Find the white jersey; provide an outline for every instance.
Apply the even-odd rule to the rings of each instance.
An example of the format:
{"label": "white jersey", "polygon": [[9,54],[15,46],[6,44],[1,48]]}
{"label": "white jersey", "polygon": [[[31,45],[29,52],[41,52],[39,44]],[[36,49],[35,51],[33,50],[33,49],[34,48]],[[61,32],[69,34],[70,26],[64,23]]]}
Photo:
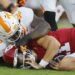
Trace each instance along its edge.
{"label": "white jersey", "polygon": [[33,20],[34,16],[33,10],[29,8],[23,7],[19,7],[21,8],[18,8],[16,12],[13,14],[18,18],[16,19],[20,19],[20,24],[24,27],[26,34],[30,32],[31,31],[30,27],[31,29],[31,24]]}

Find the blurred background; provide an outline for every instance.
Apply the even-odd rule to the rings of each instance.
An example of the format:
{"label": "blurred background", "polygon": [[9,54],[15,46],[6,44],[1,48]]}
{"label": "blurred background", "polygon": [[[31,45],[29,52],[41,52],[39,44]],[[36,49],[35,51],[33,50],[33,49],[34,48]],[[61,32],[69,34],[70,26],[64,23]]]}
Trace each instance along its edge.
{"label": "blurred background", "polygon": [[[69,21],[68,21],[66,13],[65,12],[64,8],[60,5],[59,0],[58,0],[58,2],[57,2],[57,9],[56,9],[56,12],[57,14],[56,13],[57,17],[56,17],[56,21],[57,21],[58,25],[59,28],[66,28],[67,27],[69,28],[69,27],[72,27],[72,25],[69,23]],[[25,7],[29,7],[29,8],[32,8],[34,12],[37,16],[39,16],[39,17],[43,17],[43,11],[41,10],[41,7],[40,7],[40,0],[27,0],[26,4],[25,4]],[[11,0],[13,3],[16,3],[16,0]],[[61,17],[58,18],[58,15],[61,15]],[[57,18],[58,18],[58,19]]]}

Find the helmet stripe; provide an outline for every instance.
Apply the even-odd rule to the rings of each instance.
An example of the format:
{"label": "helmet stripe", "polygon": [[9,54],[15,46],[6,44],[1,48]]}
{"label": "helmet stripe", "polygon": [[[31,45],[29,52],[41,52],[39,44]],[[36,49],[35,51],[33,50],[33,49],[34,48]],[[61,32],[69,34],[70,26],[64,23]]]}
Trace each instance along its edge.
{"label": "helmet stripe", "polygon": [[0,15],[0,24],[2,27],[7,33],[12,32],[12,31],[7,25],[6,23],[5,25],[5,23],[1,17]]}

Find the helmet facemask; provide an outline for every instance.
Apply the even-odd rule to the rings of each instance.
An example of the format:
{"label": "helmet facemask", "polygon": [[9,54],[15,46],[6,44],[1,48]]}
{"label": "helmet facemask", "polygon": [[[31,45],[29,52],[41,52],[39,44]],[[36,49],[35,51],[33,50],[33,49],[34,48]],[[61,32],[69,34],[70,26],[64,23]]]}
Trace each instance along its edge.
{"label": "helmet facemask", "polygon": [[[30,69],[31,67],[31,66],[25,63],[25,61],[27,57],[31,58],[35,60],[35,56],[33,55],[31,50],[27,49],[26,52],[22,52],[24,53],[20,55],[19,53],[18,55],[18,50],[15,51],[14,61],[14,65],[13,66],[18,68],[25,69]],[[20,63],[20,58],[23,60],[21,62],[23,63]],[[21,57],[21,55],[22,55],[22,56]]]}
{"label": "helmet facemask", "polygon": [[23,30],[21,26],[19,26],[17,30],[13,35],[6,39],[10,42],[15,42],[19,40],[19,39],[23,37]]}
{"label": "helmet facemask", "polygon": [[18,29],[15,33],[15,34],[11,36],[8,38],[7,38],[9,42],[13,42],[17,41],[20,37],[21,35],[20,28],[18,28]]}

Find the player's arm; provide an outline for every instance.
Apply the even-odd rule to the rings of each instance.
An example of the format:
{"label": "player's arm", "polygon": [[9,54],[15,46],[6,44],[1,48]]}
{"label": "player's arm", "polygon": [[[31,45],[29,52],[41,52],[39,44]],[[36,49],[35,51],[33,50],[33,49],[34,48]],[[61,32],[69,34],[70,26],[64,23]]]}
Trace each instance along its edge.
{"label": "player's arm", "polygon": [[34,29],[33,31],[20,40],[15,44],[18,46],[22,46],[20,45],[24,46],[30,41],[41,37],[49,33],[47,32],[50,31],[50,25],[43,19],[36,16],[34,16],[34,19],[31,25]]}
{"label": "player's arm", "polygon": [[59,41],[57,41],[54,37],[50,36],[46,36],[46,38],[45,36],[43,40],[40,39],[38,42],[39,44],[40,45],[47,50],[46,51],[46,52],[43,58],[40,62],[40,66],[45,67],[46,67],[56,54],[58,51],[60,47],[60,45]]}
{"label": "player's arm", "polygon": [[38,40],[38,44],[43,47],[46,51],[46,52],[43,58],[38,65],[37,63],[35,63],[32,59],[31,61],[33,62],[26,62],[36,69],[38,69],[45,68],[53,58],[57,53],[60,47],[60,44],[54,37],[50,36],[46,36]]}
{"label": "player's arm", "polygon": [[[34,20],[33,20],[32,24],[31,24],[34,29],[34,31],[27,35],[18,42],[18,40],[16,44],[21,45],[25,45],[31,40],[33,40],[43,36],[47,34],[50,29],[50,25],[43,19],[36,16],[34,16]],[[4,8],[8,8],[8,10],[14,12],[12,8],[14,7],[12,3],[8,0],[0,0],[1,4]],[[4,3],[5,1],[5,5]],[[7,2],[6,3],[6,1],[7,1]],[[16,10],[16,7],[15,8]]]}
{"label": "player's arm", "polygon": [[[49,30],[51,29],[49,24],[42,18],[38,17],[35,15],[34,18],[33,23],[32,21],[31,27],[34,28],[34,31],[30,33],[30,37],[33,39],[36,39],[45,35],[49,32],[47,31],[51,31]],[[36,36],[36,34],[37,34],[37,35]]]}

